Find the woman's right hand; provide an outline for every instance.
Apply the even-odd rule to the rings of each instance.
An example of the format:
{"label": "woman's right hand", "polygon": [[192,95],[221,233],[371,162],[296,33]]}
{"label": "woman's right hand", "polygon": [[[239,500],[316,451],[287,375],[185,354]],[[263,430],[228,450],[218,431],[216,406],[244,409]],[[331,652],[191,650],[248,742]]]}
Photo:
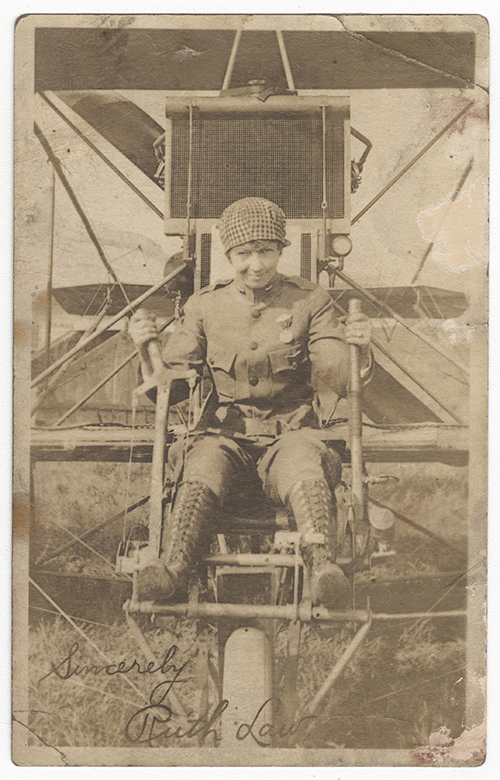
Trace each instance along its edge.
{"label": "woman's right hand", "polygon": [[137,349],[142,351],[149,342],[158,339],[158,331],[156,326],[155,317],[152,313],[144,309],[140,309],[129,319],[128,331]]}

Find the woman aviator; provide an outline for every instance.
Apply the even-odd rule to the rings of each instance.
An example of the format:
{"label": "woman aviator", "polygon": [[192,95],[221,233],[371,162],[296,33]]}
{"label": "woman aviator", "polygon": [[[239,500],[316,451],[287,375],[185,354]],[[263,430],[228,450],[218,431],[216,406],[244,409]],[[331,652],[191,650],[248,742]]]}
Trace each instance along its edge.
{"label": "woman aviator", "polygon": [[[370,322],[363,314],[348,318],[345,326],[337,319],[329,293],[316,284],[297,276],[286,276],[278,272],[279,257],[288,245],[284,213],[277,205],[261,197],[241,198],[224,210],[219,223],[220,236],[228,258],[234,269],[234,278],[217,282],[192,295],[184,306],[184,315],[162,352],[166,367],[201,375],[208,366],[214,389],[207,399],[199,423],[186,442],[179,440],[170,447],[168,462],[177,486],[172,510],[164,522],[161,559],[139,571],[139,597],[164,601],[185,588],[191,572],[211,533],[217,530],[217,518],[240,500],[250,505],[262,489],[270,500],[291,510],[295,524],[304,537],[311,532],[324,534],[324,544],[304,542],[301,553],[310,574],[312,602],[334,610],[349,606],[349,584],[336,561],[337,549],[334,489],[341,479],[341,460],[320,438],[318,430],[340,398],[347,395],[349,379],[348,344],[359,345],[362,377],[366,384],[371,375]],[[129,330],[140,355],[144,373],[152,372],[146,344],[159,336],[151,315],[141,310],[131,318]]]}

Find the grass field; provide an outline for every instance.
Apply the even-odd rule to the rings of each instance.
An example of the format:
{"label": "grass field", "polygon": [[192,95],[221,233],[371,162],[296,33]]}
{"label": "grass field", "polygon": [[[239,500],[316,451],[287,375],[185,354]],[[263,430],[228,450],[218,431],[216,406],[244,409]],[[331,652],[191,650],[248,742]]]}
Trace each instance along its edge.
{"label": "grass field", "polygon": [[[317,719],[305,721],[293,739],[301,747],[408,748],[428,744],[430,735],[443,728],[451,741],[463,731],[464,701],[465,635],[461,621],[443,631],[437,621],[412,619],[395,624],[374,624],[367,639],[321,706]],[[127,675],[108,675],[106,671],[74,674],[63,680],[68,663],[61,665],[58,676],[50,664],[59,665],[76,645],[70,664],[101,668],[108,663],[130,665],[134,659],[144,668],[147,662],[130,633],[117,605],[117,621],[111,625],[74,621],[85,636],[63,619],[34,609],[30,638],[30,729],[47,743],[61,746],[130,746],[125,730],[132,715],[147,704],[156,681],[135,669]],[[32,537],[33,561],[71,538],[68,531],[79,534],[123,508],[127,489],[126,468],[117,464],[38,464],[35,475],[36,513]],[[372,487],[372,495],[464,549],[467,535],[467,497],[466,470],[437,464],[383,464],[370,467],[371,473],[396,475],[400,482]],[[174,664],[183,667],[183,681],[175,689],[191,722],[205,713],[206,701],[203,683],[208,660],[217,671],[218,657],[215,627],[203,621],[179,621],[159,617],[153,622],[144,617],[139,620],[146,639],[160,662],[170,647],[177,647]],[[310,626],[303,630],[298,676],[298,718],[307,711],[307,706],[354,635],[355,627],[350,624],[326,630]],[[396,541],[399,555],[388,564],[361,575],[358,579],[457,570],[456,556],[405,525],[398,523]],[[91,543],[101,558],[78,545],[46,563],[43,568],[80,574],[110,574],[122,529],[120,520],[93,537]],[[148,745],[193,747],[218,744],[218,737],[177,737],[172,732],[149,741]],[[129,504],[147,493],[148,466],[133,466],[128,495]],[[279,684],[284,663],[284,641],[281,633],[277,637],[276,678]],[[207,704],[213,710],[219,700],[213,685]],[[134,513],[134,520],[146,520],[147,506]]]}
{"label": "grass field", "polygon": [[[432,621],[408,621],[396,627],[374,626],[365,643],[322,704],[316,719],[305,723],[296,736],[296,745],[312,747],[381,748],[411,748],[428,743],[431,734],[446,726],[452,739],[461,734],[464,709],[464,682],[465,648],[463,637],[457,636],[451,641],[438,641]],[[135,657],[143,669],[146,662],[123,621],[110,626],[79,623],[89,641],[61,619],[43,618],[32,627],[30,647],[30,729],[48,744],[62,746],[131,746],[126,737],[127,722],[146,703],[157,680],[139,673],[110,677],[105,674],[86,673],[84,667],[103,667],[110,659],[116,664],[123,660],[127,669]],[[173,662],[180,666],[186,664],[177,693],[192,721],[206,713],[199,711],[203,660],[207,654],[217,667],[217,648],[214,628],[201,621],[158,621],[152,624],[142,620],[144,636],[160,660],[174,644],[177,648]],[[354,626],[348,625],[337,631],[320,631],[308,626],[303,633],[298,680],[299,708],[297,719],[306,712],[307,706],[354,634]],[[157,746],[198,746],[199,739],[163,736],[148,743]],[[283,658],[278,640],[277,665],[278,677]],[[76,641],[78,645],[69,665],[66,660]],[[79,668],[84,671],[64,679],[70,670]],[[214,687],[210,707],[215,708],[217,701]],[[51,671],[51,663],[58,667],[59,676]],[[207,745],[218,744],[210,736]],[[242,658],[242,676],[246,672]]]}

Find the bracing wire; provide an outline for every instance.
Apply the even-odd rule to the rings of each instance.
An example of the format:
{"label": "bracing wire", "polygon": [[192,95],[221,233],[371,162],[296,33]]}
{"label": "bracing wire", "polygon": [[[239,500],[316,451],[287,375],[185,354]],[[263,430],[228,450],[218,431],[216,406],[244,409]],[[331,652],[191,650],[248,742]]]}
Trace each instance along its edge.
{"label": "bracing wire", "polygon": [[326,144],[327,138],[326,115],[326,107],[323,103],[322,108],[322,195],[323,197],[321,206],[323,218],[323,228],[325,240],[326,243],[327,226],[326,225],[326,217],[328,204],[327,199],[327,186],[326,163]]}
{"label": "bracing wire", "polygon": [[189,257],[190,226],[191,214],[192,174],[193,139],[193,107],[191,103],[189,106],[189,140],[188,163],[188,177],[186,203],[186,236],[184,244],[184,258],[186,261]]}
{"label": "bracing wire", "polygon": [[[113,660],[108,657],[99,647],[75,622],[43,589],[36,581],[29,577],[30,583],[37,589],[50,605],[54,607],[58,612],[98,653],[107,663],[113,665]],[[125,675],[119,675],[119,677],[135,691],[143,700],[147,702],[149,701],[143,692]]]}
{"label": "bracing wire", "polygon": [[124,543],[126,540],[126,533],[127,517],[129,510],[129,499],[131,480],[131,476],[133,453],[135,441],[136,425],[136,413],[138,405],[138,395],[134,392],[132,399],[132,407],[131,430],[130,446],[128,463],[127,468],[127,475],[125,499],[122,530],[122,539]]}

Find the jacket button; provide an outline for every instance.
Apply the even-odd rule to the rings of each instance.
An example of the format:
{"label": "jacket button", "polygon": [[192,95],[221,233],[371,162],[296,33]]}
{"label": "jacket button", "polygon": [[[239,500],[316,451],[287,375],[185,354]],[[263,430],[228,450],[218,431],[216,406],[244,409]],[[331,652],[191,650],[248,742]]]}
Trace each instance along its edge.
{"label": "jacket button", "polygon": [[255,386],[257,385],[259,381],[258,377],[254,376],[253,376],[249,378],[249,384],[254,387]]}
{"label": "jacket button", "polygon": [[254,341],[253,340],[250,344],[250,349],[252,350],[256,350],[258,347],[258,343]]}
{"label": "jacket button", "polygon": [[212,365],[214,365],[215,361],[213,357],[212,357],[210,358],[209,359],[209,363]]}
{"label": "jacket button", "polygon": [[261,316],[261,312],[259,308],[255,307],[253,307],[250,312],[252,317],[256,319],[260,317]]}

